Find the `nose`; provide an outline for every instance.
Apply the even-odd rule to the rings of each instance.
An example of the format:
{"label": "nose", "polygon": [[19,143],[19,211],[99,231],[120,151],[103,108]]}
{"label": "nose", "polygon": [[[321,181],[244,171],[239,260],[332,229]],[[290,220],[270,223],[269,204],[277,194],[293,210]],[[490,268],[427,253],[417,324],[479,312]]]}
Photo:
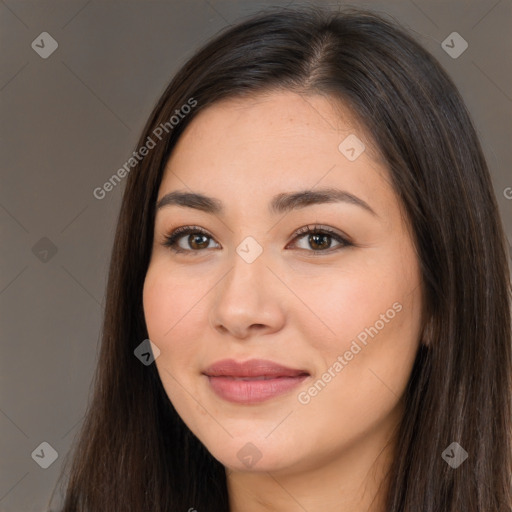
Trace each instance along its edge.
{"label": "nose", "polygon": [[285,303],[283,295],[283,285],[269,267],[270,263],[264,252],[250,263],[234,251],[231,260],[232,266],[214,289],[212,306],[210,310],[210,323],[214,329],[225,335],[229,334],[238,339],[244,339],[257,334],[268,334],[281,329],[286,317],[283,307]]}

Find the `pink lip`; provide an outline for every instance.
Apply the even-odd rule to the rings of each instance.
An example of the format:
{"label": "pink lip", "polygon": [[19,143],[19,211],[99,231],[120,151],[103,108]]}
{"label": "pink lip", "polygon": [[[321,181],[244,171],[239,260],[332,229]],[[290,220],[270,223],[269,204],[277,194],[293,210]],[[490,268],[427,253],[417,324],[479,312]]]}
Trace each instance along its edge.
{"label": "pink lip", "polygon": [[240,362],[230,359],[226,359],[217,362],[204,371],[214,392],[223,399],[233,402],[245,404],[258,403],[282,394],[299,385],[310,374],[305,370],[289,368],[267,360],[256,359]]}

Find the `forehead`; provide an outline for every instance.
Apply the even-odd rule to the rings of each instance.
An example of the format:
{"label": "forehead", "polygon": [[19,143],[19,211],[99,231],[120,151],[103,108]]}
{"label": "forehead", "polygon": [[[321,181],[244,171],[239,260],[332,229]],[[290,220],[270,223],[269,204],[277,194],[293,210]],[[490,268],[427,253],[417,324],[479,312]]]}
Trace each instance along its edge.
{"label": "forehead", "polygon": [[[175,146],[166,166],[159,197],[171,190],[189,188],[206,192],[214,191],[218,198],[228,193],[234,201],[233,193],[248,198],[273,195],[286,190],[311,188],[315,186],[343,186],[365,195],[369,195],[361,187],[384,187],[388,181],[386,166],[375,155],[374,145],[361,124],[349,110],[331,97],[316,95],[302,95],[288,91],[279,91],[243,98],[231,98],[217,102],[198,113],[186,128]],[[340,151],[340,144],[349,137],[356,137],[366,149],[352,162]]]}
{"label": "forehead", "polygon": [[[365,141],[367,149],[372,151],[372,157],[378,157],[373,154],[376,150],[364,126],[347,106],[331,96],[316,94],[301,94],[290,91],[272,91],[241,97],[228,98],[214,103],[198,113],[185,130],[177,144],[174,152],[181,152],[183,148],[205,143],[215,146],[220,143],[224,146],[229,144],[234,145],[241,142],[246,146],[252,142],[255,145],[264,141],[270,143],[277,134],[281,141],[287,141],[290,146],[295,146],[294,140],[307,139],[313,144],[322,139],[328,144],[346,134],[356,134]],[[300,140],[302,148],[304,140]]]}

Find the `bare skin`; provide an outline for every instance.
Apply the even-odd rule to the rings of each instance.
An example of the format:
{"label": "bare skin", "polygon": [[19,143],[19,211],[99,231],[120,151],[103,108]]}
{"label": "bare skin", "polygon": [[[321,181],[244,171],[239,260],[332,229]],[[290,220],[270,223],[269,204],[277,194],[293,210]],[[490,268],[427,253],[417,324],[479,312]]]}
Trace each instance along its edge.
{"label": "bare skin", "polygon": [[[157,209],[154,245],[144,287],[144,311],[150,339],[161,351],[155,363],[167,394],[185,423],[226,469],[231,512],[295,511],[382,512],[387,482],[385,476],[398,445],[393,433],[404,413],[402,399],[419,345],[422,303],[420,271],[411,236],[385,166],[375,155],[369,140],[347,110],[334,108],[333,100],[319,95],[302,96],[291,92],[274,92],[252,98],[223,100],[202,111],[185,130],[168,162],[158,195],[158,201],[171,191],[196,192],[219,200],[224,210],[215,214],[174,204]],[[226,357],[237,360],[266,359],[290,368],[307,370],[308,377],[291,390],[257,403],[233,403],[214,392],[204,369]],[[326,188],[343,190],[364,201],[372,211],[353,200],[311,204],[285,212],[271,213],[269,203],[277,194]],[[175,243],[183,252],[175,253],[165,245],[165,237],[180,226],[199,226],[208,233],[183,234]],[[353,162],[337,147],[351,133],[367,147]],[[295,233],[306,225],[319,228],[320,236]],[[255,255],[258,245],[263,251],[249,264],[244,254]],[[349,244],[321,231],[328,227]]]}

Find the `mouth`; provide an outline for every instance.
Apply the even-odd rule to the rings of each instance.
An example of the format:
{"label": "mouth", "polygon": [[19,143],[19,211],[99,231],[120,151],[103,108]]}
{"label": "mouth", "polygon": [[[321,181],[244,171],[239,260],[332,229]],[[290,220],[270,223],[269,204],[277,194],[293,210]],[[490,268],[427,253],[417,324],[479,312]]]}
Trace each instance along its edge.
{"label": "mouth", "polygon": [[231,359],[219,361],[208,368],[203,373],[208,379],[211,390],[219,397],[230,402],[241,404],[248,404],[259,403],[270,399],[288,392],[299,385],[310,375],[307,370],[290,368],[270,361],[253,359],[245,362],[240,362]]}

